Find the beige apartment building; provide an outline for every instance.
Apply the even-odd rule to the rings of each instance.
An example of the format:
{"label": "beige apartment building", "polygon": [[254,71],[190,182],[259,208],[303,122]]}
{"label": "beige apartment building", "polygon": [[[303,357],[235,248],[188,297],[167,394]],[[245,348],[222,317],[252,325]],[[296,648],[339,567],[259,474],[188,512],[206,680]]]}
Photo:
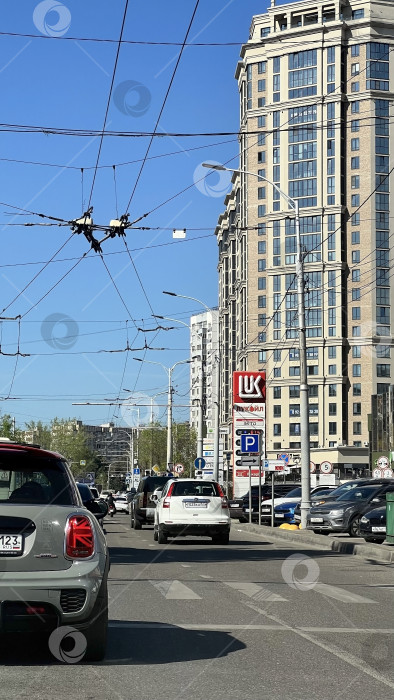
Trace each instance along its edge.
{"label": "beige apartment building", "polygon": [[243,45],[236,73],[240,97],[240,174],[233,177],[233,187],[216,229],[219,248],[221,379],[221,424],[230,428],[225,449],[231,449],[231,415],[232,371],[265,369],[267,378],[266,455],[268,459],[287,451],[296,462],[300,451],[300,425],[297,287],[295,278],[296,248],[294,212],[265,178],[299,202],[302,248],[304,257],[311,458],[316,465],[327,459],[343,473],[369,466],[368,423],[372,395],[384,392],[392,380],[392,308],[390,206],[393,124],[394,60],[394,4],[391,0],[305,1],[270,7],[266,13],[253,17],[248,41]]}

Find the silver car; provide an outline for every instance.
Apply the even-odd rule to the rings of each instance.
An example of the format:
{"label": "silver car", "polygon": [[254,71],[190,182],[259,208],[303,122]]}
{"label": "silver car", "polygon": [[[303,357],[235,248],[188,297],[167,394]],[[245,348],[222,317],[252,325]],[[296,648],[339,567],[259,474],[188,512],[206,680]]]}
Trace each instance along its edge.
{"label": "silver car", "polygon": [[107,582],[109,559],[105,537],[97,519],[82,504],[80,495],[64,458],[57,454],[35,447],[0,441],[0,634],[11,632],[23,633],[32,631],[45,634],[50,639],[61,640],[61,631],[52,636],[57,628],[70,627],[82,633],[86,641],[83,659],[101,660],[105,653],[108,616]]}

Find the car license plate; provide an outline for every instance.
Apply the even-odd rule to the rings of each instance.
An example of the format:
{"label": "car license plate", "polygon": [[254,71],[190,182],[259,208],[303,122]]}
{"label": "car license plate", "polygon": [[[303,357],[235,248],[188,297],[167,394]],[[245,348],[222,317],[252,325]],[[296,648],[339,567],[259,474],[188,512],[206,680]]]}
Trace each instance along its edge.
{"label": "car license plate", "polygon": [[251,509],[245,508],[245,512],[248,513],[253,512],[253,509]]}
{"label": "car license plate", "polygon": [[22,553],[22,543],[23,545],[22,535],[0,535],[0,554],[7,554],[14,555]]}
{"label": "car license plate", "polygon": [[230,504],[230,508],[238,508],[241,507],[237,504]]}
{"label": "car license plate", "polygon": [[275,514],[275,517],[278,518],[284,518],[284,514]]}
{"label": "car license plate", "polygon": [[322,523],[324,522],[323,518],[319,518],[315,517],[316,518],[311,517],[310,520],[310,522],[315,523]]}
{"label": "car license plate", "polygon": [[207,508],[207,503],[205,502],[185,502],[184,504],[185,508]]}
{"label": "car license plate", "polygon": [[384,526],[372,526],[372,532],[376,532],[385,533],[386,531],[386,527]]}
{"label": "car license plate", "polygon": [[261,511],[263,513],[269,513],[270,511],[270,509],[268,508],[262,508]]}

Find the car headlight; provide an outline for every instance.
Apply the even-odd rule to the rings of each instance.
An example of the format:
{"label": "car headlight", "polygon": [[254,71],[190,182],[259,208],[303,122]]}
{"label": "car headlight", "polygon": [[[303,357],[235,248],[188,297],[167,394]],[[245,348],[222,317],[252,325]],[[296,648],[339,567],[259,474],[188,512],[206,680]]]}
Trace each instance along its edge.
{"label": "car headlight", "polygon": [[334,517],[338,516],[342,516],[344,513],[345,512],[344,509],[334,509],[336,510],[331,510],[329,513],[330,516],[334,516]]}
{"label": "car headlight", "polygon": [[368,523],[368,517],[367,519],[364,515],[360,520],[360,522],[364,524]]}

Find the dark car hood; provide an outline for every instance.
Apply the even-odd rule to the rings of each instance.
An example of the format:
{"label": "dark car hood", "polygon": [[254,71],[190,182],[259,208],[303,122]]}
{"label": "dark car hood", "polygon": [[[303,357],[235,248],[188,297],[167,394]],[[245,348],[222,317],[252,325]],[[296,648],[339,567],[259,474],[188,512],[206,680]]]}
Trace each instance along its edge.
{"label": "dark car hood", "polygon": [[364,517],[368,518],[372,517],[373,518],[379,518],[383,516],[385,517],[386,515],[386,506],[383,506],[372,509],[364,514]]}

